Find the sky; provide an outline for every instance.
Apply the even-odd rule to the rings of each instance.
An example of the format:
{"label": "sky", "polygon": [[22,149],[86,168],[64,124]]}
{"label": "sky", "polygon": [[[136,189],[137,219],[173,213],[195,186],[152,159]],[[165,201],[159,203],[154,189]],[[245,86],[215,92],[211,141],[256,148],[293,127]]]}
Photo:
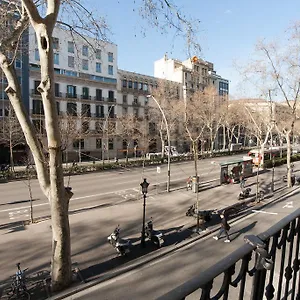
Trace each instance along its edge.
{"label": "sky", "polygon": [[[171,0],[188,16],[200,20],[198,38],[202,47],[201,58],[214,63],[214,68],[218,74],[230,81],[230,94],[235,97],[250,96],[255,97],[257,92],[249,87],[245,88],[242,82],[238,66],[247,64],[253,54],[256,42],[260,39],[272,40],[279,39],[284,35],[287,28],[300,19],[300,1],[296,0],[200,0]],[[183,60],[187,58],[186,46],[181,38],[174,38],[174,33],[162,34],[155,29],[150,27],[140,16],[138,10],[142,0],[86,0],[86,4],[95,12],[106,19],[112,33],[109,37],[111,41],[118,45],[118,68],[151,76],[154,76],[154,61],[163,57],[166,52],[168,57]]]}

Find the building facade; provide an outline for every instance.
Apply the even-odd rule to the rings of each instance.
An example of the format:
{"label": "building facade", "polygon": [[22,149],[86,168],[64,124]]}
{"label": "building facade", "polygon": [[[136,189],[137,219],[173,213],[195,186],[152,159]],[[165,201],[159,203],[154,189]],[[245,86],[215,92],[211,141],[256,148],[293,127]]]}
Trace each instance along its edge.
{"label": "building facade", "polygon": [[192,93],[198,90],[202,91],[210,85],[213,85],[219,93],[219,95],[224,95],[229,93],[229,81],[225,79],[218,75],[214,69],[213,63],[200,59],[195,56],[190,59],[184,61],[168,58],[166,54],[163,58],[154,62],[154,75],[155,77],[174,81],[180,83],[182,86],[182,94],[184,99],[190,93]]}
{"label": "building facade", "polygon": [[[67,31],[56,26],[53,35],[55,82],[55,96],[59,115],[64,121],[64,128],[72,128],[69,133],[64,135],[67,140],[62,142],[65,144],[66,160],[87,160],[114,157],[116,153],[114,137],[105,138],[105,132],[108,121],[115,122],[117,109],[117,46],[113,44],[101,42],[95,40],[88,37],[73,36]],[[29,54],[30,72],[29,89],[30,87],[30,114],[33,122],[41,136],[44,132],[44,114],[41,100],[41,96],[37,89],[40,83],[40,77],[39,58],[36,38],[31,28],[29,38],[30,50]]]}

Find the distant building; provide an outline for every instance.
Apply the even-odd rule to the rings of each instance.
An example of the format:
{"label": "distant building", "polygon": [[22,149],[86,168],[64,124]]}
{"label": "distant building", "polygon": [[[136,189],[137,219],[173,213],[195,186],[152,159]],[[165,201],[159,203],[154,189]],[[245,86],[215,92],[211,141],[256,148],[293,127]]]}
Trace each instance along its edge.
{"label": "distant building", "polygon": [[[68,160],[77,160],[80,154],[82,159],[102,158],[103,152],[101,147],[105,147],[105,157],[114,157],[116,153],[115,142],[113,137],[103,140],[100,128],[107,124],[107,119],[115,122],[118,103],[116,102],[117,96],[117,45],[104,42],[100,42],[88,37],[83,38],[75,34],[75,39],[73,39],[70,32],[56,26],[53,35],[55,82],[55,95],[57,103],[57,111],[61,117],[68,115],[78,119],[78,123],[84,119],[85,130],[88,134],[78,134],[78,138],[72,142],[71,138],[67,146]],[[40,134],[44,134],[44,113],[42,107],[41,96],[37,88],[40,83],[40,66],[36,37],[31,28],[29,37],[30,51],[29,61],[30,63],[30,115],[35,126]],[[82,124],[77,125],[78,133],[81,130]]]}
{"label": "distant building", "polygon": [[215,71],[211,70],[213,71],[209,71],[209,76],[210,84],[211,84],[215,87],[218,92],[220,96],[224,96],[229,94],[229,80],[223,78],[219,75],[215,73],[217,72]]}
{"label": "distant building", "polygon": [[210,85],[214,85],[219,94],[223,96],[229,92],[229,81],[216,74],[213,63],[200,59],[194,56],[190,59],[184,61],[168,58],[166,54],[163,58],[154,62],[154,76],[160,78],[175,81],[182,85],[182,94],[185,99],[186,94],[192,93],[198,90],[203,91],[205,87],[207,87]]}

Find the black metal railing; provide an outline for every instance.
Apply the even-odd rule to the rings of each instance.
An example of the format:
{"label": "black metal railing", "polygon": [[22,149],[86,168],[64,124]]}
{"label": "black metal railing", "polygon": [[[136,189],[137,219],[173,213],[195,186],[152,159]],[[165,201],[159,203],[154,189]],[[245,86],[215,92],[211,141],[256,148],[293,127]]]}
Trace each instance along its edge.
{"label": "black metal railing", "polygon": [[300,271],[299,273],[300,259],[299,249],[300,243],[300,208],[283,219],[268,230],[257,236],[251,235],[244,238],[246,243],[241,247],[225,258],[207,270],[157,299],[162,300],[181,300],[196,295],[193,299],[207,300],[214,299],[243,299],[260,300],[265,299],[269,300],[274,299],[300,299]]}

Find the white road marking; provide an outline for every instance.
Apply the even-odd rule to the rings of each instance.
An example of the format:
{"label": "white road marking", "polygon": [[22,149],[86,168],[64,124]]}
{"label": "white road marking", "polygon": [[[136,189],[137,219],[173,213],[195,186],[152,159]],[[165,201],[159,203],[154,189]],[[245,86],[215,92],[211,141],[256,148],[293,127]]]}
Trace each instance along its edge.
{"label": "white road marking", "polygon": [[255,212],[267,214],[278,215],[278,213],[272,212],[268,212],[260,210],[252,210],[252,212]]}
{"label": "white road marking", "polygon": [[291,202],[287,202],[286,205],[283,206],[283,208],[293,208],[293,201],[289,201]]}
{"label": "white road marking", "polygon": [[[128,189],[123,190],[125,189],[113,192],[98,193],[100,194],[98,194],[88,195],[80,197],[71,198],[71,201],[81,200],[83,199],[95,197],[112,194],[119,192],[123,192],[127,190]],[[14,212],[15,210],[26,209],[30,208],[30,206],[25,206],[23,207],[19,207],[7,209],[1,210],[0,209],[0,213],[5,212]],[[33,207],[37,207],[42,206],[49,205],[49,202],[44,202],[46,203],[34,204]],[[139,190],[135,188],[131,189],[132,190],[136,190],[138,193],[139,191]],[[164,181],[162,182],[158,182],[158,184],[165,183],[167,183]],[[148,198],[150,198],[150,196],[153,200],[155,198],[149,195]],[[213,179],[211,180],[208,182],[213,181],[217,179]],[[132,183],[132,181],[130,181],[126,183]],[[180,180],[179,178],[178,181]]]}

